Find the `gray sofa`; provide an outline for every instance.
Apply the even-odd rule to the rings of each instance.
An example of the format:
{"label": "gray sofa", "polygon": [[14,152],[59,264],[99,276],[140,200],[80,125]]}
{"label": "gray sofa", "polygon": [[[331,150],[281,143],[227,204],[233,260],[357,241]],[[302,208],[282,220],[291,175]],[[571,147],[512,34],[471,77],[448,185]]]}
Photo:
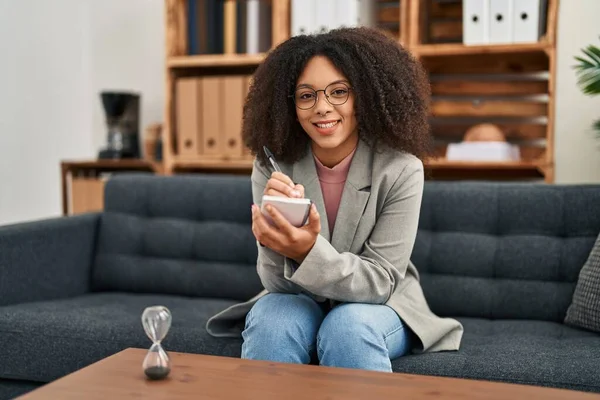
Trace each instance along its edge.
{"label": "gray sofa", "polygon": [[[204,328],[208,318],[231,304],[248,299],[263,289],[255,270],[256,246],[250,227],[251,185],[247,176],[201,175],[164,177],[140,174],[126,175],[111,178],[106,187],[105,212],[0,227],[0,398],[10,398],[74,371],[128,347],[148,348],[151,343],[144,333],[139,319],[144,308],[158,303],[170,307],[174,320],[164,344],[166,350],[239,357],[241,340],[212,338]],[[580,271],[600,230],[600,186],[562,186],[535,184],[467,182],[426,182],[418,236],[412,258],[420,272],[423,288],[432,310],[442,316],[454,316],[464,324],[465,332],[461,351],[407,356],[393,361],[394,371],[520,383],[600,392],[600,335],[562,324]]]}

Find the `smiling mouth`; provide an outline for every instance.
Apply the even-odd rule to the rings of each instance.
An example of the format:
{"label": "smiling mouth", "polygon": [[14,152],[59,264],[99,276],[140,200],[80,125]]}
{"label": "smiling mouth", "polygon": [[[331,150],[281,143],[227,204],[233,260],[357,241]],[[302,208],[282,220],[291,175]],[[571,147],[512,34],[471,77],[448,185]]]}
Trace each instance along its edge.
{"label": "smiling mouth", "polygon": [[340,121],[338,119],[337,121],[333,121],[322,123],[314,123],[312,124],[318,127],[318,128],[325,129],[331,128],[337,125]]}

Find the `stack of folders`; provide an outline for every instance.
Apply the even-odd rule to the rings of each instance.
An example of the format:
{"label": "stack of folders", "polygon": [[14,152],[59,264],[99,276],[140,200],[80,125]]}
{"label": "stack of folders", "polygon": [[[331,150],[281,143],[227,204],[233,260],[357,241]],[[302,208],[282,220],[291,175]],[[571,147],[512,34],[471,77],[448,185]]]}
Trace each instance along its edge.
{"label": "stack of folders", "polygon": [[292,36],[304,34],[309,34],[324,33],[332,29],[340,27],[375,26],[377,0],[291,0],[291,30]]}
{"label": "stack of folders", "polygon": [[463,44],[468,45],[497,44],[530,43],[536,42],[545,33],[547,8],[547,0],[463,0]]}

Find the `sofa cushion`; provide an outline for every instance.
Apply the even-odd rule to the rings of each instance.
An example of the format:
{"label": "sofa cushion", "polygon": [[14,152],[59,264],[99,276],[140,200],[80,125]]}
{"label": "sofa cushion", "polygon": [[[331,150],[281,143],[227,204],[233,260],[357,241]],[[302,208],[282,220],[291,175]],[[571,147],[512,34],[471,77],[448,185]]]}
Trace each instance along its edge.
{"label": "sofa cushion", "polygon": [[251,230],[251,185],[248,177],[209,175],[148,176],[136,174],[116,175],[107,182],[105,194],[105,210],[101,219],[92,283],[95,290],[144,293],[175,294],[197,297],[211,297],[244,301],[254,296],[263,289],[256,271],[257,245]]}
{"label": "sofa cushion", "polygon": [[210,316],[236,302],[217,299],[199,299],[161,295],[148,295],[113,293],[103,293],[47,302],[36,302],[0,307],[0,360],[11,360],[0,364],[0,378],[48,382],[72,372],[129,347],[149,348],[152,343],[143,330],[141,316],[145,307],[152,305],[163,305],[169,308],[172,314],[172,325],[163,343],[165,350],[228,356],[240,356],[241,339],[216,339],[208,335],[204,326]]}
{"label": "sofa cushion", "polygon": [[15,399],[42,386],[44,383],[33,382],[29,381],[15,380],[7,380],[0,378],[0,399]]}
{"label": "sofa cushion", "polygon": [[580,272],[576,288],[574,293],[572,302],[567,311],[565,322],[569,325],[586,329],[600,333],[600,235],[599,235],[587,261]]}
{"label": "sofa cushion", "polygon": [[600,191],[597,186],[576,185],[566,186],[519,183],[463,182],[431,182],[425,186],[418,233],[411,259],[421,274],[423,290],[431,308],[437,315],[446,316],[497,319],[532,319],[562,322],[572,298],[579,273],[600,231]]}
{"label": "sofa cushion", "polygon": [[575,329],[559,323],[544,321],[494,320],[467,318],[459,318],[465,329],[462,345],[460,351],[410,355],[393,361],[393,371],[420,374],[489,380],[600,392],[600,362],[600,335],[587,331]]}

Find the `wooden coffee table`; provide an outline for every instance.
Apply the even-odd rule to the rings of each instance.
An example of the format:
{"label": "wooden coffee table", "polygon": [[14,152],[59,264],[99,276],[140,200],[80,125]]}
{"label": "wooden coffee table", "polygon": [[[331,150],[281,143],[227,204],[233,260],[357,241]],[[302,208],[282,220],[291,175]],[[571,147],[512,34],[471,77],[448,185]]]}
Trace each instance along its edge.
{"label": "wooden coffee table", "polygon": [[574,391],[461,379],[365,371],[307,365],[296,365],[170,352],[172,363],[172,371],[168,378],[162,381],[150,381],[146,379],[141,367],[146,349],[127,349],[37,389],[21,397],[21,399],[128,399],[133,398],[156,399],[278,399],[344,399],[409,399],[413,400],[438,398],[449,399],[525,399],[529,400],[540,399],[599,399],[600,395]]}

